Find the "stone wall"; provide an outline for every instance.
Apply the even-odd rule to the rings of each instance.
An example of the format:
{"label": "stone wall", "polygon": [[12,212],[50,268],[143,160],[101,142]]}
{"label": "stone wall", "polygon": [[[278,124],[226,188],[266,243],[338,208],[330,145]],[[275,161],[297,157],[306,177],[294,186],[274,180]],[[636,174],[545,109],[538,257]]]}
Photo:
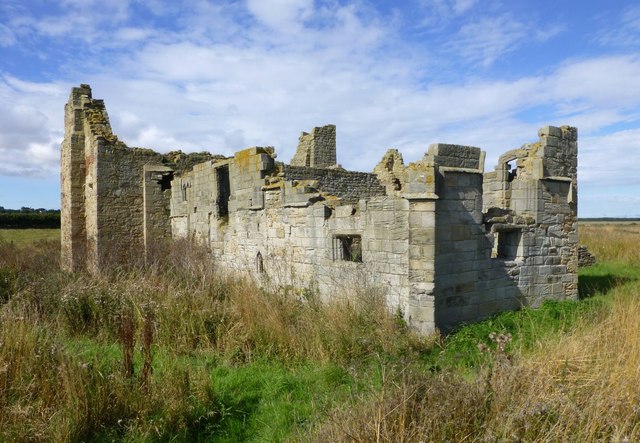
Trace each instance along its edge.
{"label": "stone wall", "polygon": [[282,165],[282,176],[284,180],[304,180],[315,181],[314,187],[323,192],[341,199],[345,203],[353,203],[362,198],[369,198],[377,196],[384,196],[386,193],[384,188],[375,174],[369,173],[348,171],[341,169],[321,169],[286,165]]}
{"label": "stone wall", "polygon": [[509,255],[517,260],[506,260],[505,265],[511,266],[510,273],[518,275],[518,284],[525,305],[537,306],[546,299],[577,299],[577,259],[578,255],[577,216],[577,129],[567,126],[560,128],[546,126],[539,131],[539,141],[505,153],[494,170],[485,174],[484,189],[484,204],[485,220],[494,238],[493,258],[502,259],[499,252],[501,239],[508,243],[518,236],[518,253]]}
{"label": "stone wall", "polygon": [[482,200],[484,154],[479,148],[444,144],[431,145],[425,158],[434,163],[437,172],[435,191],[438,197],[435,203],[436,221],[435,236],[435,323],[440,329],[445,331],[458,324],[483,318],[504,310],[517,309],[521,304],[517,285],[504,267],[491,261],[492,239],[488,237],[483,223]]}
{"label": "stone wall", "polygon": [[91,88],[87,85],[82,85],[72,89],[68,102],[65,106],[65,136],[61,149],[61,264],[64,270],[72,271],[81,267],[86,259],[86,232],[84,198],[84,188],[86,172],[84,146],[85,142],[84,123],[84,106],[91,101]]}
{"label": "stone wall", "polygon": [[[276,164],[273,160],[273,151],[265,148],[249,148],[226,160],[203,164],[175,179],[173,184],[176,189],[187,188],[187,193],[172,192],[171,213],[174,236],[193,237],[208,244],[212,252],[213,264],[225,270],[251,276],[263,284],[316,288],[323,296],[348,294],[368,288],[385,288],[385,294],[391,306],[403,312],[412,323],[425,330],[433,330],[433,228],[434,206],[418,202],[410,204],[407,199],[386,196],[375,175],[338,170],[314,169]],[[229,167],[230,190],[228,214],[221,215],[214,204],[220,197],[215,174],[222,167]],[[358,253],[345,257],[344,248],[347,243],[356,244]],[[409,265],[409,247],[414,253],[413,266]],[[206,208],[208,218],[198,218],[202,208]],[[410,273],[417,283],[410,288]],[[410,218],[415,229],[410,235]]]}
{"label": "stone wall", "polygon": [[145,164],[143,167],[144,174],[143,181],[143,190],[144,210],[143,214],[144,240],[144,248],[145,252],[151,251],[159,240],[171,238],[170,208],[171,188],[171,182],[173,179],[173,171],[170,167],[153,164]]}
{"label": "stone wall", "polygon": [[106,109],[102,100],[93,99],[88,84],[72,89],[65,113],[65,136],[61,149],[61,221],[62,265],[64,269],[71,270],[86,268],[95,273],[110,262],[139,261],[144,258],[146,245],[156,239],[171,235],[169,220],[170,174],[173,168],[166,166],[169,162],[166,157],[149,149],[129,148],[113,134]]}
{"label": "stone wall", "polygon": [[298,166],[318,168],[327,168],[337,166],[336,159],[336,129],[335,125],[327,125],[320,127],[314,127],[310,133],[302,132],[299,138],[298,146],[295,154],[291,162],[291,166]]}
{"label": "stone wall", "polygon": [[329,125],[302,134],[292,166],[276,162],[274,148],[253,147],[237,152],[230,158],[200,153],[191,157],[175,152],[162,155],[149,150],[127,147],[112,134],[104,104],[92,98],[87,84],[73,89],[65,113],[65,138],[62,149],[62,264],[70,270],[85,266],[97,272],[111,260],[143,259],[154,243],[166,237],[186,238],[210,248],[211,264],[222,271],[247,276],[266,287],[285,286],[316,291],[324,298],[384,294],[390,309],[400,311],[409,324],[425,333],[442,330],[525,305],[536,306],[546,299],[575,299],[577,295],[577,131],[570,127],[540,129],[538,141],[504,153],[494,171],[484,172],[484,152],[475,147],[442,144],[432,144],[421,160],[405,165],[398,150],[389,150],[372,173],[346,171],[335,164],[335,126]]}
{"label": "stone wall", "polygon": [[[151,151],[124,147],[101,143],[98,147],[95,165],[96,173],[95,188],[96,226],[94,236],[97,242],[96,258],[100,267],[110,263],[118,263],[124,261],[137,260],[144,255],[145,231],[144,224],[145,218],[153,224],[154,217],[158,226],[157,235],[162,235],[165,231],[158,222],[165,206],[162,195],[153,198],[153,192],[149,187],[156,187],[149,182],[146,188],[151,191],[145,202],[145,165],[161,163],[162,159],[160,155]],[[153,203],[158,206],[152,208]],[[90,235],[94,232],[89,230]]]}
{"label": "stone wall", "polygon": [[580,245],[578,248],[578,267],[589,267],[595,265],[597,261],[596,257],[589,251],[587,245]]}

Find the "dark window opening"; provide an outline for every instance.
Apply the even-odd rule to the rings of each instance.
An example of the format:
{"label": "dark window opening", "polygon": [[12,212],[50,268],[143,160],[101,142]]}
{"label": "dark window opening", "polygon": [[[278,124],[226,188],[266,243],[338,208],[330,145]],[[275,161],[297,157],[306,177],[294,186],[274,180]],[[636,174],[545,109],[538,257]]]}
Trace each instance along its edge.
{"label": "dark window opening", "polygon": [[496,244],[497,257],[508,260],[513,260],[522,255],[520,250],[521,246],[521,231],[517,230],[510,231],[498,232],[496,237],[497,245]]}
{"label": "dark window opening", "polygon": [[339,235],[334,237],[334,260],[342,260],[356,262],[362,262],[362,245],[361,236],[357,235]]}
{"label": "dark window opening", "polygon": [[158,181],[160,185],[161,191],[163,191],[171,189],[171,182],[173,179],[173,173],[169,172],[167,173],[163,173]]}
{"label": "dark window opening", "polygon": [[187,185],[186,183],[182,183],[181,187],[182,201],[185,202],[187,201]]}
{"label": "dark window opening", "polygon": [[517,170],[516,159],[514,159],[507,162],[506,162],[505,166],[508,173],[508,181],[510,182],[514,180],[516,178],[517,174]]}
{"label": "dark window opening", "polygon": [[261,274],[264,273],[264,263],[263,258],[261,252],[258,252],[256,256],[256,269],[257,273]]}
{"label": "dark window opening", "polygon": [[229,166],[225,165],[220,167],[216,168],[217,184],[217,194],[216,203],[218,211],[218,216],[224,216],[228,215],[228,203],[230,195]]}

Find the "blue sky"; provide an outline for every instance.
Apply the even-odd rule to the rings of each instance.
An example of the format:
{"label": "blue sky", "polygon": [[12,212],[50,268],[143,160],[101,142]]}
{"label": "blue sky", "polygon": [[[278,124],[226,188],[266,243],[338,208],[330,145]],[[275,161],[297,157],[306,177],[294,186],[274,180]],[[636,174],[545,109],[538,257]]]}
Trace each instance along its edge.
{"label": "blue sky", "polygon": [[59,148],[63,135],[63,108],[72,85],[91,83],[94,97],[105,99],[114,132],[129,145],[159,150],[207,151],[227,155],[249,146],[275,145],[279,161],[290,161],[300,132],[329,122],[338,125],[338,161],[347,169],[370,171],[389,147],[400,148],[406,162],[420,159],[430,143],[439,142],[476,145],[487,151],[487,169],[493,168],[500,153],[537,139],[537,129],[545,125],[574,125],[579,129],[579,215],[583,217],[618,216],[640,217],[640,6],[633,2],[519,0],[515,1],[472,0],[340,1],[302,0],[175,1],[95,0],[24,1],[2,0],[0,7],[0,206],[17,209],[21,206],[59,208]]}

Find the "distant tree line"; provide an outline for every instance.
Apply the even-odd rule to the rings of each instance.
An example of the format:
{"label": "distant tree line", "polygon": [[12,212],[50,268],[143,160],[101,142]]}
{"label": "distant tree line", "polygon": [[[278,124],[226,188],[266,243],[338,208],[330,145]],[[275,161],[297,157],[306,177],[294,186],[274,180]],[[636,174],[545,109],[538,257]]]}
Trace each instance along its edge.
{"label": "distant tree line", "polygon": [[0,205],[0,229],[17,229],[46,228],[53,229],[60,228],[60,210],[55,210],[51,209],[23,207],[19,209],[6,209]]}

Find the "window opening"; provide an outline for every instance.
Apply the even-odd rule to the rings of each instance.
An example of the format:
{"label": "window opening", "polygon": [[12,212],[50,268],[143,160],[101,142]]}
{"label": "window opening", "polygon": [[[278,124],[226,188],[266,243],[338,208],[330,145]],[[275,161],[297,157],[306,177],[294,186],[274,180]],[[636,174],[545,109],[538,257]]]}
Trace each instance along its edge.
{"label": "window opening", "polygon": [[217,194],[216,203],[218,211],[218,216],[222,217],[228,215],[228,203],[230,195],[229,168],[228,164],[223,166],[216,168],[217,184]]}
{"label": "window opening", "polygon": [[181,183],[181,187],[182,201],[185,202],[187,201],[187,188],[188,186],[186,182]]}
{"label": "window opening", "polygon": [[496,240],[497,244],[495,245],[496,257],[508,260],[514,260],[521,255],[521,240],[522,234],[520,230],[512,230],[510,231],[502,231],[496,233]]}
{"label": "window opening", "polygon": [[362,262],[362,243],[360,235],[338,235],[334,237],[334,260],[342,260],[356,262]]}
{"label": "window opening", "polygon": [[164,173],[160,176],[160,180],[158,182],[160,185],[161,191],[163,191],[171,189],[171,182],[173,179],[173,173],[169,172],[170,173]]}
{"label": "window opening", "polygon": [[508,172],[508,181],[510,182],[514,180],[516,178],[517,174],[517,168],[516,159],[514,159],[507,162],[506,163],[506,168]]}
{"label": "window opening", "polygon": [[264,264],[263,257],[261,253],[262,252],[258,252],[256,256],[256,269],[257,273],[261,274],[264,273]]}

